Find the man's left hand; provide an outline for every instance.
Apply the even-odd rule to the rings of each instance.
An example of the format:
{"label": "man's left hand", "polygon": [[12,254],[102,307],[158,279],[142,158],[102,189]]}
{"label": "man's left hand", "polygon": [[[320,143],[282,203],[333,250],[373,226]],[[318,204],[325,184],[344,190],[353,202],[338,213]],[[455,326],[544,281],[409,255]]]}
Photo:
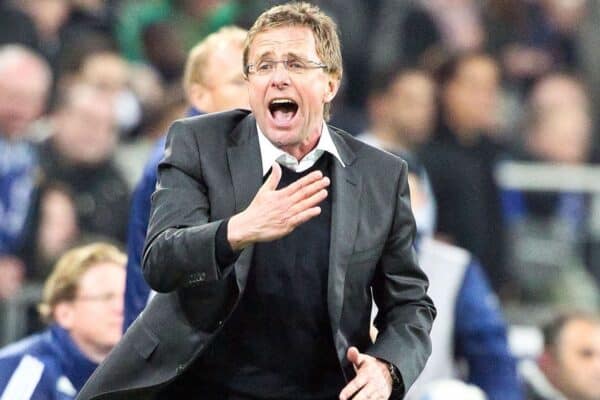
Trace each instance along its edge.
{"label": "man's left hand", "polygon": [[356,347],[349,347],[347,354],[347,358],[353,365],[356,372],[356,377],[346,385],[340,393],[339,400],[347,400],[351,398],[354,400],[388,400],[392,391],[393,382],[386,362],[366,354],[360,353]]}

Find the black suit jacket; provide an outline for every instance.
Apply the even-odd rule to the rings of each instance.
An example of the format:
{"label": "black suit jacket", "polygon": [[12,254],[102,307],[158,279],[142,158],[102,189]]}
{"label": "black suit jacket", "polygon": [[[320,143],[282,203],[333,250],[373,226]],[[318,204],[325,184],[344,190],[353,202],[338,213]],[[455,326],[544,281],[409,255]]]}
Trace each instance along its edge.
{"label": "black suit jacket", "polygon": [[[164,158],[159,166],[157,188],[152,197],[152,208],[143,261],[144,274],[151,287],[159,292],[83,388],[78,399],[148,399],[163,385],[181,375],[204,350],[226,321],[244,289],[254,246],[244,249],[236,262],[225,268],[218,267],[215,257],[215,234],[221,221],[245,209],[249,204],[262,184],[262,167],[255,119],[248,111],[236,110],[177,121],[169,131]],[[406,389],[410,386],[423,368],[430,353],[429,331],[436,311],[426,293],[428,282],[418,265],[412,244],[415,228],[409,200],[406,164],[396,157],[371,147],[330,126],[332,138],[345,165],[333,161],[330,194],[332,198],[332,218],[328,286],[328,310],[337,353],[347,379],[352,379],[353,369],[345,357],[348,347],[354,345],[362,351],[393,363],[398,368]],[[369,337],[371,303],[373,296],[380,310],[376,322],[380,334],[374,344]]]}

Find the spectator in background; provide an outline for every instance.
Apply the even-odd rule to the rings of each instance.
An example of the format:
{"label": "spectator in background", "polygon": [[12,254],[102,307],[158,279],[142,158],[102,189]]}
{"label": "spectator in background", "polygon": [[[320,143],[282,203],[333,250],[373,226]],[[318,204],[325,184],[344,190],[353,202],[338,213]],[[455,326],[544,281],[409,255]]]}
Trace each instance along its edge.
{"label": "spectator in background", "polygon": [[186,52],[200,40],[223,26],[234,23],[240,12],[240,6],[234,1],[228,1],[206,0],[202,1],[190,0],[160,0],[151,2],[128,1],[124,2],[121,14],[116,28],[116,34],[121,51],[127,59],[137,61],[148,61],[158,69],[165,80],[171,82],[179,78],[183,68]]}
{"label": "spectator in background", "polygon": [[[519,300],[530,303],[544,303],[585,307],[598,301],[597,285],[600,281],[600,270],[586,258],[586,246],[591,245],[589,223],[591,216],[590,193],[570,190],[542,191],[507,190],[503,191],[504,212],[511,240],[508,244],[511,268],[518,277]],[[524,145],[521,161],[576,166],[588,163],[592,138],[592,120],[589,109],[589,101],[582,85],[574,78],[564,74],[553,74],[541,80],[533,89],[529,101],[527,121],[523,138]]]}
{"label": "spectator in background", "polygon": [[580,312],[569,312],[558,316],[543,327],[544,343],[544,348],[536,363],[530,362],[523,364],[522,372],[528,387],[528,400],[600,400],[600,319],[599,315]]}
{"label": "spectator in background", "polygon": [[30,17],[34,24],[39,40],[39,47],[40,51],[49,62],[52,67],[54,72],[56,73],[63,48],[64,42],[63,29],[68,20],[71,9],[70,0],[20,0],[13,3],[16,8],[22,11]]}
{"label": "spectator in background", "polygon": [[502,148],[494,141],[489,133],[495,129],[498,104],[500,71],[495,59],[483,53],[471,53],[451,58],[439,71],[439,92],[440,104],[438,124],[433,140],[421,149],[421,157],[431,180],[435,198],[438,203],[438,235],[448,241],[472,252],[482,263],[494,289],[500,294],[511,281],[504,262],[505,242],[500,193],[495,181],[494,170],[503,153]]}
{"label": "spectator in background", "polygon": [[25,267],[21,259],[26,238],[29,232],[28,223],[38,178],[38,162],[33,145],[25,137],[32,122],[38,118],[45,110],[47,97],[52,80],[50,69],[44,59],[26,48],[15,45],[0,46],[0,276],[0,300],[12,296],[20,286],[25,274]]}
{"label": "spectator in background", "polygon": [[74,195],[78,218],[81,225],[81,229],[92,234],[101,235],[124,243],[127,223],[129,191],[127,184],[115,166],[112,158],[118,139],[114,109],[111,97],[102,91],[88,84],[74,83],[63,88],[59,95],[52,115],[53,135],[43,144],[40,155],[45,178],[49,182],[58,181],[70,187]]}
{"label": "spectator in background", "polygon": [[[191,50],[186,63],[183,80],[183,85],[189,105],[188,116],[194,116],[203,113],[222,111],[234,108],[249,108],[249,103],[247,89],[241,66],[244,41],[246,37],[246,31],[236,27],[225,27],[210,35]],[[141,256],[147,229],[150,210],[150,197],[156,187],[157,173],[157,165],[163,156],[165,141],[164,137],[158,141],[146,166],[142,177],[133,194],[127,241],[128,256],[127,273],[127,283],[125,299],[125,329],[129,326],[146,305],[150,290],[142,275]]]}
{"label": "spectator in background", "polygon": [[82,81],[90,84],[103,91],[112,98],[114,110],[116,117],[117,127],[121,136],[126,136],[132,133],[133,130],[138,127],[142,117],[142,110],[140,104],[132,90],[128,87],[131,73],[129,63],[115,51],[105,50],[93,52],[84,57],[81,63],[78,76]]}
{"label": "spectator in background", "polygon": [[399,155],[416,152],[430,137],[434,125],[436,105],[435,106],[436,90],[435,83],[430,75],[426,72],[417,68],[394,67],[375,74],[370,87],[370,93],[367,103],[370,126],[360,137],[364,141]]}
{"label": "spectator in background", "polygon": [[[435,86],[431,77],[423,70],[408,68],[394,68],[384,73],[376,74],[369,98],[369,109],[370,131],[358,137],[369,143],[399,155],[407,161],[409,171],[408,180],[411,193],[411,204],[417,227],[416,247],[420,265],[426,273],[430,282],[430,294],[439,311],[432,332],[432,354],[424,370],[406,396],[406,400],[420,400],[430,392],[430,385],[438,381],[459,376],[483,389],[490,400],[522,400],[522,394],[517,375],[515,361],[508,348],[506,327],[497,298],[491,288],[479,262],[467,250],[433,239],[437,209],[426,172],[414,154],[425,141],[432,129],[435,116]],[[460,374],[460,363],[466,363],[468,375]]]}
{"label": "spectator in background", "polygon": [[42,282],[47,278],[53,266],[61,255],[76,244],[81,242],[83,234],[79,226],[75,201],[73,195],[67,186],[59,183],[54,182],[41,187],[38,199],[36,226],[34,244],[27,260],[30,272],[29,277],[32,281]]}
{"label": "spectator in background", "polygon": [[[438,312],[431,334],[432,342],[432,353],[422,373],[406,395],[406,400],[422,400],[434,382],[459,377],[483,390],[489,400],[522,400],[523,395],[517,372],[515,359],[511,354],[508,345],[506,324],[496,296],[491,288],[479,262],[466,250],[437,240],[433,236],[436,209],[434,200],[428,192],[422,169],[414,157],[407,156],[409,173],[408,180],[411,193],[411,203],[417,226],[417,237],[416,244],[419,264],[427,275],[430,283],[429,292]],[[465,362],[467,374],[461,373],[460,364]]]}
{"label": "spectator in background", "polygon": [[59,259],[52,273],[45,283],[42,302],[39,308],[40,314],[49,324],[49,328],[43,332],[26,338],[0,350],[0,398],[5,399],[37,399],[42,400],[73,399],[97,366],[121,338],[122,306],[125,276],[125,255],[113,246],[101,243],[96,243],[70,250]]}

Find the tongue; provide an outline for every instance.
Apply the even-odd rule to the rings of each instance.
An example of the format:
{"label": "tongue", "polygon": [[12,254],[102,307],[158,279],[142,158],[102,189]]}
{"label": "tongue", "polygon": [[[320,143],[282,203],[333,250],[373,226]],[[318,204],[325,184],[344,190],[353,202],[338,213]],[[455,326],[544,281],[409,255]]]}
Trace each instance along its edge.
{"label": "tongue", "polygon": [[272,113],[273,117],[276,122],[281,122],[281,123],[290,121],[293,117],[295,113],[292,111],[286,111],[282,109],[277,109],[279,110],[276,110]]}

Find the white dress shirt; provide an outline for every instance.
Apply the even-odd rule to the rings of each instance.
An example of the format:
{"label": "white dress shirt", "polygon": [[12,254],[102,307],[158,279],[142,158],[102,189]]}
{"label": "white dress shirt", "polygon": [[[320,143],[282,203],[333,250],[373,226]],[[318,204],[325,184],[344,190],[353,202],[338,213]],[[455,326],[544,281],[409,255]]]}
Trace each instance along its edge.
{"label": "white dress shirt", "polygon": [[275,162],[297,172],[302,172],[312,167],[321,156],[326,152],[332,154],[340,163],[344,168],[345,166],[332,139],[327,125],[323,122],[323,126],[319,140],[314,149],[309,152],[306,156],[299,160],[276,146],[266,137],[257,124],[258,135],[262,164],[262,171],[264,177]]}

